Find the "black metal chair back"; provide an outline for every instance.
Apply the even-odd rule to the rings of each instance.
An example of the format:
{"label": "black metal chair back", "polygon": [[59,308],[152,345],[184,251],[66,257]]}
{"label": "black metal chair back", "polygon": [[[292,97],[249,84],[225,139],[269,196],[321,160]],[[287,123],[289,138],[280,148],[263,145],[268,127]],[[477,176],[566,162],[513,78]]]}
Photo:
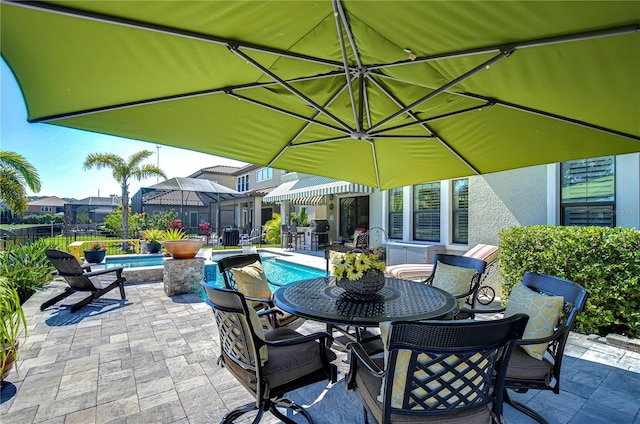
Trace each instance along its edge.
{"label": "black metal chair back", "polygon": [[[436,273],[438,262],[443,264],[471,269],[476,271],[468,283],[470,288],[464,293],[455,295],[456,299],[466,299],[466,303],[470,304],[472,309],[475,308],[476,300],[475,292],[477,292],[482,276],[486,269],[487,263],[483,260],[471,257],[446,254],[436,254],[434,257],[434,264],[431,275],[425,281],[427,284],[432,284]],[[463,318],[473,317],[473,315],[466,314]]]}
{"label": "black metal chair back", "polygon": [[[347,380],[347,389],[354,389],[363,401],[366,422],[370,412],[378,422],[384,423],[408,421],[419,422],[422,416],[426,422],[435,422],[438,417],[447,422],[475,422],[486,417],[488,422],[492,412],[500,420],[502,416],[503,387],[507,364],[516,340],[522,336],[528,319],[523,313],[505,319],[489,321],[446,321],[392,322],[387,344],[388,358],[380,373],[373,372],[382,361],[373,361],[373,366],[364,364],[371,361],[360,344],[349,345],[351,366]],[[382,383],[381,401],[378,395]]]}
{"label": "black metal chair back", "polygon": [[245,266],[256,262],[257,261],[262,263],[260,255],[251,253],[253,254],[242,254],[230,256],[218,260],[218,269],[224,280],[226,289],[237,290],[237,285],[231,268],[236,268]]}

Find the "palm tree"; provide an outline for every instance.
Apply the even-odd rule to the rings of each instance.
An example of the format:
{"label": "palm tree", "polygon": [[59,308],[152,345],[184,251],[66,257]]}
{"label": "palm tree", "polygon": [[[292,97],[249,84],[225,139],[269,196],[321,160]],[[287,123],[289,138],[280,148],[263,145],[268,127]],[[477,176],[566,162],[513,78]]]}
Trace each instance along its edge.
{"label": "palm tree", "polygon": [[22,155],[9,151],[0,151],[0,200],[4,201],[11,211],[15,214],[21,216],[27,209],[27,198],[25,186],[35,193],[39,192],[41,187],[40,179],[35,167],[28,162]]}
{"label": "palm tree", "polygon": [[130,178],[134,178],[139,181],[154,176],[159,176],[166,179],[166,175],[159,167],[149,164],[141,164],[142,161],[153,155],[153,151],[145,150],[132,154],[127,161],[115,154],[107,153],[96,153],[88,155],[84,163],[84,170],[92,169],[94,166],[98,169],[105,168],[111,168],[114,179],[121,185],[122,193],[122,233],[124,238],[128,237],[129,193],[129,182]]}

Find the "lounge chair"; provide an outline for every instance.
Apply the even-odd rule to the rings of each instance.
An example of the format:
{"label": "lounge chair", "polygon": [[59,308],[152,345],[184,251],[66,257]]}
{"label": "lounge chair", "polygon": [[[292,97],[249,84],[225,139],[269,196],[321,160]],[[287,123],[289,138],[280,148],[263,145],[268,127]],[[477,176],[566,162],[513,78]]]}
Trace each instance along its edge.
{"label": "lounge chair", "polygon": [[[433,264],[421,263],[414,263],[410,264],[401,264],[388,266],[385,271],[392,276],[397,278],[408,279],[424,279],[430,276],[433,270]],[[497,267],[497,261],[499,254],[499,247],[497,246],[483,244],[479,244],[461,256],[470,257],[483,260],[488,264],[484,274],[484,278]]]}
{"label": "lounge chair", "polygon": [[[63,299],[77,292],[91,292],[89,296],[71,307],[71,313],[73,313],[117,287],[120,289],[120,294],[122,299],[126,298],[124,286],[125,279],[122,275],[123,267],[118,267],[106,269],[98,271],[91,271],[90,267],[79,263],[76,257],[66,252],[54,249],[46,249],[46,255],[55,267],[59,276],[63,277],[68,285],[62,293],[53,297],[42,304],[40,309],[43,310]],[[113,281],[113,277],[107,280],[99,277],[115,273],[115,281]]]}

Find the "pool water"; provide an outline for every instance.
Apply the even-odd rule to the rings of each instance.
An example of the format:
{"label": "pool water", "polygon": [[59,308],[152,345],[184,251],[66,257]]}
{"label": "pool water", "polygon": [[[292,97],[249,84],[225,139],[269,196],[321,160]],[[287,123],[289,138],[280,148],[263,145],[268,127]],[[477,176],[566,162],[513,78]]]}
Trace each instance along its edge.
{"label": "pool water", "polygon": [[149,256],[140,257],[136,256],[108,257],[105,260],[105,268],[111,268],[123,266],[127,268],[145,267],[152,266],[160,266],[164,264],[164,259],[162,255],[151,255]]}
{"label": "pool water", "polygon": [[[263,267],[268,280],[281,285],[285,285],[300,279],[324,276],[326,271],[280,260],[275,256],[269,256],[261,254]],[[205,277],[209,283],[218,287],[224,287],[224,281],[222,276],[218,271],[217,263],[209,265],[205,265]],[[271,290],[274,291],[279,287],[271,285]]]}
{"label": "pool water", "polygon": [[[266,275],[269,280],[279,284],[285,285],[297,280],[321,276],[325,275],[326,271],[280,260],[277,255],[261,252],[260,255]],[[121,266],[129,268],[156,266],[162,266],[164,259],[162,255],[150,255],[145,257],[135,256],[108,257],[105,261],[105,268],[111,268]],[[232,255],[237,253],[231,253],[227,255],[214,255],[213,260],[205,263],[204,271],[205,277],[210,284],[220,287],[224,287],[223,275],[219,274],[217,264],[214,260],[227,256]],[[277,287],[272,286],[272,291],[276,291]]]}

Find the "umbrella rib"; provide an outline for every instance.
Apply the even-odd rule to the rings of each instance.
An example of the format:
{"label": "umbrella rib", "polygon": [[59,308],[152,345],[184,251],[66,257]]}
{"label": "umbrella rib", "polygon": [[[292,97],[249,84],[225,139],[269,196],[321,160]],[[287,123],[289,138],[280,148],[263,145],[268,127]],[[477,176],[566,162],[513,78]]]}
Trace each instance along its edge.
{"label": "umbrella rib", "polygon": [[[441,144],[476,174],[478,175],[481,173],[463,157],[451,146],[443,139],[438,135],[425,123],[419,124],[433,137],[437,139]],[[390,92],[381,84],[373,78],[369,78],[373,83],[399,107],[406,109],[402,103]],[[419,120],[419,118],[412,112],[409,109],[406,113],[414,120]]]}
{"label": "umbrella rib", "polygon": [[304,101],[318,111],[322,113],[347,130],[351,131],[351,129],[348,125],[325,109],[321,107],[308,97],[297,90],[286,81],[282,79],[248,55],[240,50],[239,46],[231,44],[227,45],[231,51],[247,61],[255,67],[269,76],[290,92]]}
{"label": "umbrella rib", "polygon": [[478,95],[470,93],[456,93],[460,95],[479,100],[487,101],[497,105],[532,114],[548,118],[575,125],[605,133],[622,137],[635,141],[640,141],[640,136],[635,135],[611,129],[564,116],[551,113],[520,105]]}
{"label": "umbrella rib", "polygon": [[[362,129],[362,121],[357,112],[356,107],[355,95],[351,81],[350,74],[351,70],[348,61],[343,33],[342,34],[341,18],[344,18],[342,9],[339,8],[337,0],[333,0],[332,4],[334,12],[336,26],[340,48],[344,66],[344,70],[349,93],[352,110],[356,127],[356,133],[361,133]],[[351,38],[348,29],[343,21],[344,30],[348,33],[349,40]],[[361,69],[359,65],[357,69]]]}
{"label": "umbrella rib", "polygon": [[440,87],[429,94],[389,116],[376,124],[369,128],[369,131],[373,130],[419,105],[427,101],[463,81],[471,77],[481,71],[486,69],[491,65],[510,56],[513,51],[514,50],[507,47],[505,47],[499,54],[486,61]]}
{"label": "umbrella rib", "polygon": [[[103,112],[107,112],[134,107],[159,103],[175,100],[180,100],[221,93],[231,90],[235,91],[267,87],[280,84],[277,82],[265,82],[263,83],[252,83],[235,86],[218,88],[174,95],[165,96],[137,101],[76,111],[46,116],[28,120],[31,123],[44,123],[62,119],[78,117]],[[290,82],[299,82],[317,79],[330,78],[342,74],[342,71],[331,71],[329,73],[287,80]]]}
{"label": "umbrella rib", "polygon": [[234,44],[241,47],[266,53],[330,66],[339,67],[343,66],[340,62],[327,60],[321,58],[248,43],[228,39],[221,37],[161,25],[94,12],[88,11],[37,1],[22,2],[17,0],[2,0],[3,2],[10,3],[15,6],[44,11],[77,18],[118,25],[170,35],[223,45]]}
{"label": "umbrella rib", "polygon": [[[293,146],[293,144],[297,139],[311,124],[311,122],[307,122],[293,138],[286,144],[282,148],[269,162],[267,166],[271,167],[274,162],[284,153],[288,147]],[[347,85],[345,84],[325,103],[323,107],[327,107],[346,89]],[[320,112],[316,111],[315,115],[311,118],[313,119],[317,118]]]}
{"label": "umbrella rib", "polygon": [[[640,24],[637,23],[633,24],[597,30],[576,33],[558,36],[541,38],[523,41],[519,41],[508,44],[509,48],[519,49],[543,46],[599,38],[629,34],[640,31]],[[382,69],[391,67],[415,64],[474,55],[502,51],[505,45],[503,44],[443,53],[434,55],[418,57],[414,59],[405,59],[397,62],[385,64],[373,64],[367,67],[372,70]]]}
{"label": "umbrella rib", "polygon": [[[389,132],[430,122],[470,112],[480,110],[484,108],[489,107],[495,104],[488,101],[484,104],[467,108],[447,113],[419,120],[415,122],[385,128],[378,131],[373,132],[369,133],[370,136],[375,137],[379,137],[384,133]],[[411,116],[415,119],[418,117]]]}
{"label": "umbrella rib", "polygon": [[229,89],[224,92],[229,95],[236,98],[277,112],[303,120],[307,122],[319,125],[340,132],[347,134],[351,134],[351,132],[341,128],[319,121],[285,109],[281,108],[253,99],[237,94],[233,90]]}

